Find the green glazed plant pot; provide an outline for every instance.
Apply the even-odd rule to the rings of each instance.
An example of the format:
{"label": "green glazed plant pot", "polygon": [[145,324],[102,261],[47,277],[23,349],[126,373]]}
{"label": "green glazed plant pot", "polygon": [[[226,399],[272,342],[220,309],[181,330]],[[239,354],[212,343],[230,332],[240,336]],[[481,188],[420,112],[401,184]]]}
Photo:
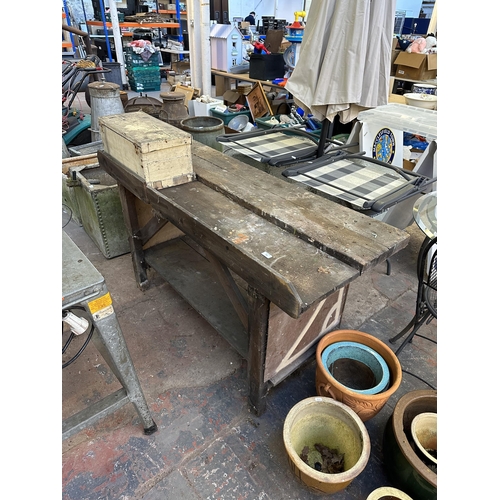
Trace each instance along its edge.
{"label": "green glazed plant pot", "polygon": [[415,500],[437,500],[437,473],[432,470],[421,460],[412,446],[411,423],[418,414],[428,412],[437,412],[437,391],[431,390],[416,390],[405,394],[397,403],[392,414],[387,423],[384,431],[383,446],[384,465],[388,477],[395,486],[408,494]]}

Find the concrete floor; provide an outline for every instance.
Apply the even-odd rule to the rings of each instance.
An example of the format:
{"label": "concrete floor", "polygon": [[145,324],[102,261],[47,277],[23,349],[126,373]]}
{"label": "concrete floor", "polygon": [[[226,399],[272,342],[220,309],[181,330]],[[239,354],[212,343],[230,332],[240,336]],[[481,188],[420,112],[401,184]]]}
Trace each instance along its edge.
{"label": "concrete floor", "polygon": [[[146,436],[133,406],[129,404],[62,443],[62,496],[63,500],[132,499],[154,500],[167,499],[241,499],[258,500],[313,499],[319,496],[298,481],[289,468],[282,438],[283,423],[288,412],[298,401],[315,395],[315,359],[311,359],[269,392],[267,410],[260,418],[251,413],[247,406],[246,363],[227,342],[166,283],[153,272],[150,288],[142,293],[135,284],[130,253],[107,260],[80,225],[71,220],[64,229],[104,277],[141,384],[158,429],[152,436]],[[411,236],[409,245],[391,259],[392,271],[388,277],[385,264],[380,264],[351,284],[340,328],[360,330],[377,336],[395,350],[398,346],[388,343],[388,339],[403,328],[414,314],[416,291],[416,258],[424,236],[415,224],[407,229]],[[79,358],[62,372],[62,415],[64,419],[121,387],[91,342]],[[346,489],[334,494],[337,500],[366,499],[370,492],[383,485],[391,485],[384,468],[382,444],[383,431],[397,401],[409,391],[429,388],[422,382],[404,372],[402,384],[377,416],[365,422],[371,441],[371,453],[367,467]],[[436,344],[417,337],[400,355],[402,367],[422,377],[433,385],[437,384]],[[436,320],[421,328],[420,333],[436,338]]]}

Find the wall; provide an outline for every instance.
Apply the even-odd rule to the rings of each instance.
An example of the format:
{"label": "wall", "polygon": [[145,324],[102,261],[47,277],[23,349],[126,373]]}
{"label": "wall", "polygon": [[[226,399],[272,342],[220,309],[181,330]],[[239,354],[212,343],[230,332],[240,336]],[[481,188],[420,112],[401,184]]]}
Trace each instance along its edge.
{"label": "wall", "polygon": [[273,16],[278,19],[285,19],[290,23],[294,21],[294,12],[304,10],[305,0],[229,0],[229,20],[232,22],[233,17],[246,17],[252,11],[256,12],[256,25],[259,20],[262,26],[262,16]]}
{"label": "wall", "polygon": [[[256,11],[256,22],[263,16],[273,16],[278,19],[285,19],[290,23],[294,21],[294,11],[308,11],[312,0],[229,0],[229,18],[231,22],[233,17],[245,17],[252,11]],[[419,17],[420,11],[423,7],[426,16],[430,18],[432,13],[433,4],[433,0],[397,0],[396,9],[406,11],[406,17]]]}
{"label": "wall", "polygon": [[[83,0],[83,6],[82,4],[82,0],[66,0],[66,4],[68,8],[76,23],[76,27],[85,31],[86,31],[86,26],[80,26],[81,23],[85,23],[85,19],[90,20],[94,19],[94,10],[92,4],[92,0]],[[63,7],[65,5],[62,3]]]}

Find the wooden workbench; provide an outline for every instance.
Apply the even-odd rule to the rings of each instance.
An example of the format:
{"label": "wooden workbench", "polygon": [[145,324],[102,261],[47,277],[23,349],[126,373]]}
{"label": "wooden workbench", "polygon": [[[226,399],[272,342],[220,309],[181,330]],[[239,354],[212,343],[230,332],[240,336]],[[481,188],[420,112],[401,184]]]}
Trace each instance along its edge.
{"label": "wooden workbench", "polygon": [[255,83],[260,82],[265,87],[283,90],[283,87],[272,83],[271,81],[254,79],[249,77],[249,73],[239,73],[241,74],[227,72],[219,70],[211,69],[211,72],[215,79],[215,88],[216,96],[222,96],[225,91],[232,89],[233,82],[235,82],[235,89],[238,85],[238,82],[244,82]]}
{"label": "wooden workbench", "polygon": [[102,150],[98,154],[100,165],[117,180],[126,224],[129,230],[133,264],[137,282],[142,289],[148,286],[148,268],[153,268],[229,341],[248,362],[249,403],[258,416],[265,410],[265,397],[269,388],[282,380],[312,355],[319,338],[340,323],[349,284],[365,271],[388,258],[407,245],[409,238],[407,233],[329,201],[303,188],[274,177],[193,140],[192,158],[196,181],[160,190],[148,187],[143,179]]}

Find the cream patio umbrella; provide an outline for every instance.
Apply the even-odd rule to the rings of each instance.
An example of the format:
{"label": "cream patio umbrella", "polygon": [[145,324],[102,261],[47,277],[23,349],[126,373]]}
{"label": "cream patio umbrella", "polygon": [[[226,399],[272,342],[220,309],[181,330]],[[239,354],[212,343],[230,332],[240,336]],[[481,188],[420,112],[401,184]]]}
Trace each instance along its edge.
{"label": "cream patio umbrella", "polygon": [[396,0],[312,0],[308,14],[298,61],[285,87],[293,96],[297,104],[306,112],[323,122],[322,139],[317,156],[322,155],[322,145],[337,113],[342,123],[348,123],[355,119],[361,110],[387,104],[389,91],[391,55]]}

